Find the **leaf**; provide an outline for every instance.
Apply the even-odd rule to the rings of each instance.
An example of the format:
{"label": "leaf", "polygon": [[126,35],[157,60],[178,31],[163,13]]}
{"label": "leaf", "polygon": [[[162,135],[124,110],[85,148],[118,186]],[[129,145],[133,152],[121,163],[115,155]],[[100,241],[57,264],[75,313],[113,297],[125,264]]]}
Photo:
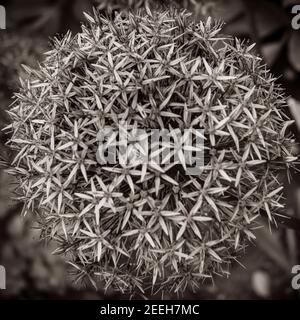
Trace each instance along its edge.
{"label": "leaf", "polygon": [[262,44],[261,49],[263,55],[268,65],[271,66],[276,62],[278,57],[279,57],[284,45],[286,42],[288,38],[288,36],[289,35],[285,34],[277,41],[269,42]]}
{"label": "leaf", "polygon": [[161,217],[159,217],[159,223],[161,227],[167,236],[169,234],[168,231],[167,225],[166,224],[163,218]]}
{"label": "leaf", "polygon": [[205,58],[203,58],[203,62],[206,70],[209,75],[212,75],[213,71],[212,69],[207,62]]}
{"label": "leaf", "polygon": [[90,22],[94,24],[95,24],[95,21],[93,17],[88,14],[88,13],[85,12],[83,13],[85,18]]}
{"label": "leaf", "polygon": [[125,227],[130,217],[131,213],[131,211],[129,210],[127,210],[124,216],[124,217],[122,224],[121,229],[122,231]]}
{"label": "leaf", "polygon": [[214,220],[210,217],[200,216],[193,216],[193,220],[201,222],[206,222]]}
{"label": "leaf", "polygon": [[255,235],[257,239],[256,242],[259,247],[280,267],[284,270],[290,273],[292,265],[289,261],[287,256],[286,251],[282,246],[282,244],[280,240],[279,235],[277,232],[273,234],[268,230],[266,225],[266,228],[262,228],[255,230]]}
{"label": "leaf", "polygon": [[178,82],[174,82],[174,83],[169,91],[169,93],[167,97],[165,99],[161,104],[159,107],[160,111],[161,110],[167,106],[173,94],[175,89],[176,89],[177,83]]}
{"label": "leaf", "polygon": [[128,237],[139,233],[139,230],[131,230],[129,231],[128,231],[122,234],[123,237]]}
{"label": "leaf", "polygon": [[82,229],[79,231],[86,235],[92,238],[97,236],[93,233]]}
{"label": "leaf", "polygon": [[275,190],[274,190],[267,195],[266,197],[270,198],[277,194],[278,193],[283,189],[283,186],[280,187]]}
{"label": "leaf", "polygon": [[217,261],[222,262],[222,260],[220,256],[213,250],[210,248],[209,247],[208,252],[209,254],[217,260]]}
{"label": "leaf", "polygon": [[85,194],[79,193],[75,193],[76,196],[82,199],[89,200],[93,200],[93,197],[90,196]]}
{"label": "leaf", "polygon": [[289,109],[296,123],[298,131],[300,132],[300,102],[292,98],[290,98],[289,97],[288,102]]}
{"label": "leaf", "polygon": [[[248,14],[252,14],[254,17],[254,22],[256,30],[252,30],[252,32],[257,32],[257,38],[263,39],[267,37],[276,33],[280,29],[286,27],[290,24],[288,17],[282,9],[281,7],[271,2],[265,1],[252,1],[251,4],[254,3],[251,6],[253,9],[252,13],[248,12]],[[250,6],[247,6],[246,10],[249,10]]]}
{"label": "leaf", "polygon": [[176,236],[176,240],[179,240],[182,236],[186,229],[187,225],[187,221],[186,221],[184,222],[183,222],[179,231],[177,235]]}
{"label": "leaf", "polygon": [[102,252],[102,243],[99,241],[97,244],[97,261],[99,262],[101,258]]}
{"label": "leaf", "polygon": [[170,76],[162,76],[160,77],[148,79],[143,81],[142,84],[145,85],[149,84],[153,82],[156,82],[161,80],[170,78]]}
{"label": "leaf", "polygon": [[145,235],[145,237],[152,247],[155,248],[156,247],[154,242],[153,241],[153,240],[148,232],[146,232]]}
{"label": "leaf", "polygon": [[291,64],[297,72],[300,72],[300,58],[299,60],[300,54],[300,32],[294,30],[291,35],[290,40],[288,43],[288,58]]}
{"label": "leaf", "polygon": [[176,186],[178,186],[178,182],[176,181],[166,174],[162,174],[161,177],[163,179]]}

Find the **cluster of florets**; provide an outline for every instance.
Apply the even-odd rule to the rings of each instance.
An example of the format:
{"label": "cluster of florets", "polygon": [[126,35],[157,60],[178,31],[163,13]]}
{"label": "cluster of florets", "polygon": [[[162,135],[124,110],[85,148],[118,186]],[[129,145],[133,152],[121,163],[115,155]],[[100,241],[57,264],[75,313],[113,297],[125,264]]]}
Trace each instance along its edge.
{"label": "cluster of florets", "polygon": [[[279,171],[288,169],[294,159],[292,154],[293,140],[285,132],[291,122],[285,115],[285,99],[275,80],[257,56],[253,55],[251,46],[242,45],[238,40],[220,35],[221,25],[209,19],[205,22],[195,23],[186,12],[151,12],[148,8],[147,13],[121,13],[109,19],[99,15],[87,16],[88,22],[75,37],[69,33],[61,40],[56,39],[52,49],[39,69],[30,71],[29,79],[24,81],[10,112],[12,121],[10,146],[17,152],[10,172],[19,178],[20,199],[25,202],[24,211],[33,211],[39,221],[45,238],[55,241],[59,253],[77,270],[79,279],[86,277],[95,285],[99,284],[125,292],[156,290],[182,292],[188,287],[198,288],[204,280],[227,272],[227,266],[244,247],[246,239],[255,239],[252,229],[261,212],[265,212],[271,223],[283,205],[281,183],[278,178]],[[115,163],[102,163],[99,159],[99,150],[109,151],[115,139],[98,139],[107,127],[117,129],[125,123],[135,132],[139,129],[145,130],[147,139],[151,130],[168,130],[169,144],[158,142],[155,149],[150,152],[150,160],[159,155],[160,161],[141,161],[134,157],[129,160],[119,152]],[[188,171],[189,160],[184,156],[184,129],[192,133],[192,145],[200,138],[203,142],[199,158],[194,167],[198,170],[196,174]],[[138,138],[134,136],[132,150],[140,152]],[[179,140],[173,132],[183,133]],[[191,146],[190,151],[199,152]]]}

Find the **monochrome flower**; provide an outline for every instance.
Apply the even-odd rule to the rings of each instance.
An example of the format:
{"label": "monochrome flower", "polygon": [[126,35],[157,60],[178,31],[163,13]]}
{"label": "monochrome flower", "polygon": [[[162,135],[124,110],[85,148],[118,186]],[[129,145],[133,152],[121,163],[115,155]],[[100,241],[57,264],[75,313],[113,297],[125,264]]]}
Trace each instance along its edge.
{"label": "monochrome flower", "polygon": [[[182,292],[188,287],[194,289],[218,274],[227,274],[228,265],[236,258],[249,240],[254,240],[253,229],[259,216],[264,212],[273,224],[284,203],[279,173],[292,167],[296,159],[292,154],[294,139],[286,130],[292,122],[285,114],[286,101],[282,90],[260,59],[251,52],[253,46],[248,46],[233,38],[221,34],[222,25],[211,20],[196,23],[186,11],[165,12],[148,10],[135,13],[122,12],[108,19],[96,12],[93,16],[87,15],[87,23],[77,35],[67,34],[61,39],[55,39],[45,61],[35,70],[27,68],[28,77],[22,81],[21,87],[9,112],[12,122],[6,129],[11,132],[10,147],[15,150],[15,159],[9,171],[19,179],[19,199],[24,201],[24,213],[33,212],[37,219],[45,239],[54,240],[57,250],[76,270],[80,279],[85,276],[97,287],[113,288],[123,292]],[[141,162],[138,156],[125,161],[121,152],[117,153],[117,163],[98,163],[97,153],[113,145],[115,136],[104,139],[100,134],[108,127],[117,130],[125,122],[136,130],[169,130],[169,142],[158,143],[156,150],[151,150],[149,162]],[[193,132],[193,143],[199,136],[203,141],[201,166],[196,162],[197,175],[189,173],[183,151],[196,152],[197,148],[184,146],[185,136],[178,137],[176,133],[187,129]],[[128,136],[133,144],[128,150],[143,151],[130,132]],[[157,156],[163,161],[150,161]]]}

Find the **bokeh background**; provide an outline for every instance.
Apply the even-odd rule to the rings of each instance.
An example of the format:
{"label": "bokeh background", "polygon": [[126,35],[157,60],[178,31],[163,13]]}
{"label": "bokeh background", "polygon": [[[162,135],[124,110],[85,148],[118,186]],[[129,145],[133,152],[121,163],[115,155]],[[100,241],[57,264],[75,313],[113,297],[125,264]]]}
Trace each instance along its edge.
{"label": "bokeh background", "polygon": [[[294,16],[291,11],[293,5],[300,4],[300,0],[182,0],[149,0],[151,7],[164,5],[166,11],[172,6],[189,9],[196,19],[206,19],[209,15],[226,22],[223,32],[256,43],[256,52],[261,56],[285,89],[289,98],[287,111],[296,121],[292,129],[299,142],[300,133],[300,30],[293,30],[291,22]],[[0,264],[6,267],[7,279],[6,290],[0,290],[0,299],[55,299],[90,299],[123,298],[111,292],[96,292],[87,284],[74,282],[63,261],[58,257],[51,255],[51,247],[47,246],[39,239],[39,235],[30,217],[20,217],[22,204],[12,201],[12,195],[15,183],[1,168],[0,173]],[[82,12],[90,12],[93,6],[97,7],[105,14],[113,14],[118,10],[135,10],[144,6],[147,0],[9,0],[0,2],[6,7],[7,30],[0,30],[0,127],[3,128],[9,121],[5,111],[13,101],[13,93],[18,90],[18,82],[24,71],[22,65],[37,66],[43,59],[43,54],[49,47],[49,38],[63,34],[68,30],[75,32],[80,31],[80,22],[84,20]],[[257,242],[249,245],[238,261],[233,265],[229,277],[215,278],[215,283],[205,286],[196,293],[187,292],[182,298],[195,299],[300,299],[300,291],[293,290],[291,286],[291,270],[293,266],[300,263],[300,175],[293,171],[293,179],[290,185],[285,180],[287,205],[285,213],[291,217],[287,226],[281,224],[270,232],[269,226],[262,220],[265,227],[256,231]],[[6,136],[0,131],[0,155],[3,160],[11,161],[10,150],[5,146]]]}

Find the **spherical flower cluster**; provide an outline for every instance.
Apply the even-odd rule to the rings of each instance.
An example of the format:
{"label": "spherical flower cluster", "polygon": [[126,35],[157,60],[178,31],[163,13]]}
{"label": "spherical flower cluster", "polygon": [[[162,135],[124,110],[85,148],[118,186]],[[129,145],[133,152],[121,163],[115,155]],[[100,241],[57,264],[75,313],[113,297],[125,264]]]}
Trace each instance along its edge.
{"label": "spherical flower cluster", "polygon": [[[205,280],[227,272],[227,266],[244,247],[246,239],[255,239],[252,228],[263,211],[272,223],[283,205],[281,184],[277,174],[293,165],[293,139],[285,133],[291,122],[285,114],[285,101],[282,91],[259,58],[252,53],[253,46],[244,45],[237,40],[220,34],[221,25],[209,19],[205,22],[195,23],[186,12],[151,12],[148,8],[147,12],[117,14],[114,18],[106,18],[96,13],[92,16],[87,15],[88,22],[75,37],[69,33],[60,40],[56,39],[44,63],[36,70],[28,70],[30,79],[24,80],[9,114],[12,120],[10,146],[17,152],[10,173],[17,175],[20,182],[19,189],[25,212],[34,212],[46,239],[54,240],[58,250],[76,270],[78,279],[87,277],[93,284],[125,292],[154,291],[183,292],[187,287],[196,288]],[[150,140],[152,130],[167,131],[169,142],[159,140],[149,152],[149,161],[143,161],[137,157],[130,158],[127,151],[132,150],[142,153],[140,139]],[[117,149],[116,162],[101,162],[99,150],[107,153],[115,144],[116,131],[125,124],[131,129],[125,133],[129,141],[124,153]],[[192,144],[185,146],[186,130],[191,134]],[[101,138],[107,127],[113,129],[110,137]],[[191,151],[192,158],[200,161],[190,162],[184,151]],[[191,163],[196,171],[190,172],[188,167]],[[137,135],[138,130],[143,130],[144,134]],[[161,161],[152,161],[157,156]]]}

